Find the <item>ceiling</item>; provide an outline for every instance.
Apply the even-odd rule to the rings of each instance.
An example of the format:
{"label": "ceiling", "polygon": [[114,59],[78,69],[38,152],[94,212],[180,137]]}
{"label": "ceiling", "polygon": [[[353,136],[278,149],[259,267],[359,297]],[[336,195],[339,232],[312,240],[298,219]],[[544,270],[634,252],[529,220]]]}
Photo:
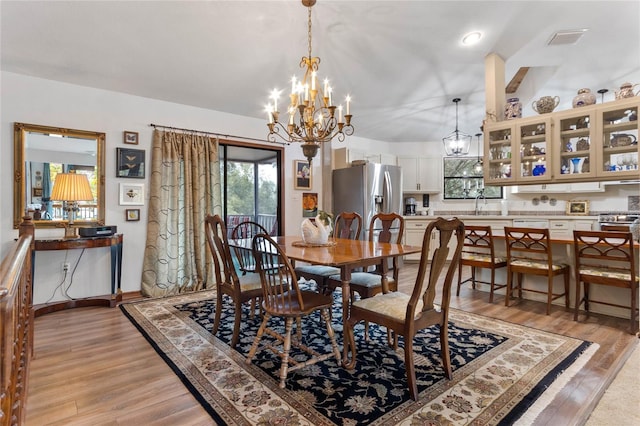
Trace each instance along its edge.
{"label": "ceiling", "polygon": [[[640,1],[341,1],[319,0],[312,9],[313,55],[320,57],[319,78],[329,78],[334,89],[334,100],[341,101],[348,92],[352,97],[352,113],[356,136],[392,142],[440,140],[455,129],[455,105],[451,100],[459,96],[459,129],[470,134],[476,134],[485,116],[485,83],[484,60],[488,53],[496,53],[506,60],[506,84],[520,67],[531,67],[515,95],[524,105],[524,116],[535,115],[530,103],[544,95],[560,96],[559,110],[572,108],[571,103],[579,88],[609,89],[603,100],[614,100],[614,90],[625,82],[640,83]],[[298,0],[271,1],[1,1],[1,70],[259,118],[267,118],[264,109],[272,89],[287,90],[291,75],[303,75],[298,67],[301,57],[307,55],[307,11]],[[588,29],[576,44],[547,46],[555,31]],[[461,37],[472,30],[485,34],[479,43],[468,48],[461,45]]]}

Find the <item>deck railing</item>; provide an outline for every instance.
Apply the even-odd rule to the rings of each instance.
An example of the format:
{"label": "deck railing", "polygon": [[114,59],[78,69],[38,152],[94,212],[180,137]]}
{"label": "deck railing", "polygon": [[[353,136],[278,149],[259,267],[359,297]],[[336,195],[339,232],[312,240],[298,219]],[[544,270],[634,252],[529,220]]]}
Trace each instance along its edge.
{"label": "deck railing", "polygon": [[228,215],[227,220],[226,227],[230,237],[232,230],[239,224],[243,222],[249,221],[253,221],[259,224],[269,231],[269,235],[273,236],[277,235],[277,215],[271,215],[259,214],[257,215]]}

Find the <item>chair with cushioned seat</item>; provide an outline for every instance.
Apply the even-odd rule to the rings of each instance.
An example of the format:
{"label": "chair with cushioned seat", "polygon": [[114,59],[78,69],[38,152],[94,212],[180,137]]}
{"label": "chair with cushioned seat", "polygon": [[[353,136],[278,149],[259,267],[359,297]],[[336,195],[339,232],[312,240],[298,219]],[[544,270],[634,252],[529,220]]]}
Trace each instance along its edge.
{"label": "chair with cushioned seat", "polygon": [[[396,213],[378,213],[372,217],[369,225],[368,240],[372,242],[394,243],[398,244],[402,241],[404,226],[404,218]],[[374,271],[358,272],[352,272],[350,282],[351,300],[356,291],[362,299],[372,297],[382,292],[382,265],[377,265]],[[399,262],[398,258],[394,258],[392,264],[387,273],[391,272],[391,276],[386,276],[389,289],[393,291],[397,290],[397,285],[399,270]],[[342,285],[339,270],[337,273],[328,277],[327,286],[333,289]]]}
{"label": "chair with cushioned seat", "polygon": [[[634,249],[632,233],[628,232],[600,231],[579,231],[575,230],[574,235],[575,269],[576,279],[576,293],[574,315],[574,321],[578,320],[580,305],[584,303],[585,312],[589,313],[589,304],[594,303],[628,309],[630,310],[630,330],[632,334],[638,332],[638,310],[637,299],[640,280],[636,268],[637,255]],[[621,288],[630,290],[630,300],[629,305],[622,305],[603,300],[592,300],[590,288],[592,284],[596,285]],[[583,295],[581,296],[581,282]]]}
{"label": "chair with cushioned seat", "polygon": [[[360,238],[362,223],[362,218],[357,212],[342,212],[335,218],[334,232],[334,236],[338,238],[352,239],[356,240]],[[301,265],[295,267],[296,276],[315,281],[318,286],[319,291],[326,292],[328,287],[327,282],[328,277],[336,274],[340,274],[340,269],[332,266],[316,265]]]}
{"label": "chair with cushioned seat", "polygon": [[[448,379],[452,379],[452,372],[448,341],[448,317],[451,287],[460,257],[464,238],[464,224],[458,219],[448,220],[440,218],[430,222],[424,234],[420,261],[415,283],[411,295],[396,291],[382,294],[369,298],[357,300],[352,303],[349,320],[345,323],[345,345],[351,347],[352,359],[345,364],[347,368],[354,368],[356,363],[356,347],[353,327],[360,321],[377,323],[404,337],[404,353],[406,373],[410,395],[413,400],[419,400],[413,355],[413,340],[418,331],[435,325],[439,325],[440,345],[440,353],[445,375]],[[431,241],[436,241],[438,245],[429,259]],[[450,263],[446,267],[449,250],[454,250]],[[455,246],[449,247],[451,240],[456,242]],[[439,238],[430,238],[435,232]]]}
{"label": "chair with cushioned seat", "polygon": [[[297,276],[289,259],[275,241],[265,234],[259,234],[253,238],[252,247],[261,280],[263,299],[264,317],[247,357],[245,363],[250,364],[258,349],[261,340],[265,332],[282,343],[282,351],[273,344],[266,344],[265,348],[271,350],[281,358],[280,378],[279,387],[284,388],[288,372],[334,357],[340,366],[341,356],[331,324],[329,312],[333,303],[333,296],[299,289]],[[331,352],[322,354],[318,353],[304,343],[300,320],[319,310],[331,345]],[[271,317],[281,317],[284,321],[284,336],[276,330],[267,328]],[[309,358],[302,360],[297,357],[290,357],[289,353],[292,345],[308,354]],[[297,324],[297,333],[292,336],[293,323],[295,319]],[[264,269],[264,265],[282,265],[277,269],[269,267]],[[309,324],[319,324],[315,321],[308,321]]]}
{"label": "chair with cushioned seat", "polygon": [[[493,303],[494,291],[498,289],[505,288],[506,284],[495,285],[495,270],[507,266],[506,258],[495,255],[493,235],[490,226],[479,226],[465,225],[465,235],[464,244],[458,269],[458,282],[456,294],[459,297],[461,285],[471,281],[474,290],[476,287],[476,283],[486,284],[490,286],[490,294],[489,301]],[[491,273],[491,278],[490,282],[480,281],[476,279],[476,268],[490,269]],[[470,266],[471,270],[471,277],[462,282],[462,270],[463,266]]]}
{"label": "chair with cushioned seat", "polygon": [[[564,297],[566,309],[569,309],[569,291],[570,269],[569,265],[562,263],[554,262],[548,229],[544,229],[524,227],[505,227],[505,241],[507,252],[507,286],[505,306],[509,306],[512,293],[517,289],[519,298],[522,298],[522,292],[527,291],[547,295],[546,314],[550,314],[551,305],[553,300]],[[547,291],[530,288],[523,288],[523,274],[547,277]],[[554,293],[554,278],[559,275],[563,275],[564,291],[560,293]],[[513,287],[513,274],[517,274],[517,287]]]}
{"label": "chair with cushioned seat", "polygon": [[205,229],[208,245],[213,258],[216,283],[216,305],[213,329],[212,334],[216,334],[220,323],[223,299],[223,295],[227,295],[232,299],[234,307],[234,329],[230,346],[234,348],[238,342],[242,313],[242,304],[248,301],[254,301],[262,296],[261,282],[259,274],[253,273],[239,277],[236,272],[228,241],[226,228],[222,219],[219,215],[207,215],[205,219]]}

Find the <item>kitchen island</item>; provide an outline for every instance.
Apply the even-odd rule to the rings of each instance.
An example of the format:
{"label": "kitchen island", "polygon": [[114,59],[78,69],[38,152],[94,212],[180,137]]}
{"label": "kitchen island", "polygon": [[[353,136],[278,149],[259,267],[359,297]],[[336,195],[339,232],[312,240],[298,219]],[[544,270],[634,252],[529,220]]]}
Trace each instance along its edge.
{"label": "kitchen island", "polygon": [[[495,239],[496,255],[505,255],[504,232],[504,226],[527,226],[526,222],[548,223],[553,247],[553,254],[556,261],[567,263],[572,267],[569,298],[573,310],[575,293],[575,280],[573,238],[573,230],[598,230],[598,216],[539,215],[454,215],[467,225],[476,225],[491,226]],[[439,216],[405,216],[405,227],[404,244],[415,245],[421,245],[424,232],[428,223]],[[610,298],[614,303],[626,304],[629,298],[629,292],[624,289],[600,286],[593,286],[591,292],[594,299]],[[591,312],[614,316],[622,318],[628,318],[628,310],[610,306],[594,304],[591,308]],[[546,278],[528,275],[524,276],[525,287],[544,290],[547,285]],[[496,283],[506,283],[507,275],[506,267],[496,271]],[[529,292],[525,292],[525,298],[545,303],[547,298],[543,295]],[[488,282],[490,278],[490,270],[477,270],[479,280]],[[496,298],[494,303],[504,303],[504,299],[498,296],[506,294],[504,289],[496,291]],[[477,290],[486,292],[488,301],[489,286],[485,284],[477,284]],[[405,256],[404,261],[419,261],[419,255]],[[564,297],[553,302],[553,304],[564,308]],[[640,254],[640,245],[636,241],[635,250]],[[441,215],[450,219],[453,215]],[[517,302],[512,305],[517,307]]]}

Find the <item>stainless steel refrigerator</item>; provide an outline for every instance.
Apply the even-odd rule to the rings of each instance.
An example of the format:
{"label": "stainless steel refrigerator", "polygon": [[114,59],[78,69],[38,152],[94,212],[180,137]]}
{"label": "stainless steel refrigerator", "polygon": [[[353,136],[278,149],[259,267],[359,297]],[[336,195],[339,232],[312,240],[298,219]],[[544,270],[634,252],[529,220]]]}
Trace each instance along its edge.
{"label": "stainless steel refrigerator", "polygon": [[336,215],[342,212],[357,212],[363,217],[363,231],[360,238],[367,241],[370,221],[376,213],[389,213],[394,212],[402,215],[403,209],[402,178],[401,168],[397,166],[369,163],[342,169],[333,170],[332,182],[333,198],[333,213]]}

